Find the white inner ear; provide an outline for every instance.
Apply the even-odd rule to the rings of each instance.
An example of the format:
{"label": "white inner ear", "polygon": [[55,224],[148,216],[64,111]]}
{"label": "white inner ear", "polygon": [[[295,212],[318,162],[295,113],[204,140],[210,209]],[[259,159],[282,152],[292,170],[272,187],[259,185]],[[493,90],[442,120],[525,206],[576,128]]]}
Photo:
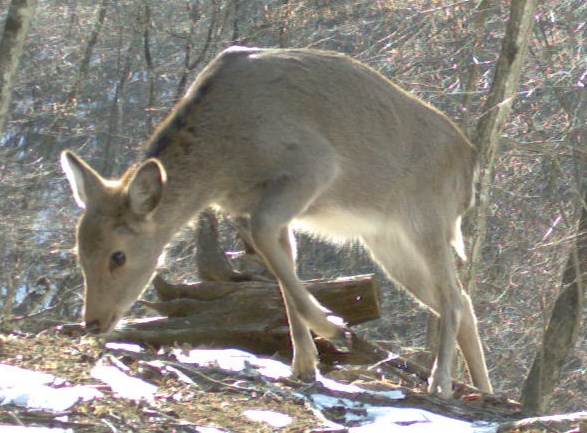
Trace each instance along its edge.
{"label": "white inner ear", "polygon": [[82,169],[75,162],[71,161],[67,154],[63,153],[61,157],[61,164],[72,189],[74,199],[80,208],[85,209],[86,207],[87,195],[85,191],[84,177]]}

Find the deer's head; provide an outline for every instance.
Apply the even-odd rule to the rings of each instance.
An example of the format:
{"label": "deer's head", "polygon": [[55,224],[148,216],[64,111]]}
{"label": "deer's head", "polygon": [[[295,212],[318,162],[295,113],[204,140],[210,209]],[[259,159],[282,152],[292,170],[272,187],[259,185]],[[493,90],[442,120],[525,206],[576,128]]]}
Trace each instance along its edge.
{"label": "deer's head", "polygon": [[76,233],[78,258],[83,272],[85,287],[84,318],[87,329],[93,332],[109,332],[124,313],[140,295],[152,276],[164,246],[157,235],[158,226],[154,220],[153,216],[161,201],[166,181],[166,174],[162,165],[155,159],[147,160],[138,167],[130,168],[119,180],[106,180],[71,151],[64,151],[60,160],[73,191],[74,198],[83,211],[78,224]]}

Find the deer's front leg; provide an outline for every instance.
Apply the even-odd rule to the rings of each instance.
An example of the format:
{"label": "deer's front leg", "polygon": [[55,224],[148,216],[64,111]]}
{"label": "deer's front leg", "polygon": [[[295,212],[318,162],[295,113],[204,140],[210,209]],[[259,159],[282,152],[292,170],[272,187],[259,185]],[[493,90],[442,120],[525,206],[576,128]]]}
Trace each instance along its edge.
{"label": "deer's front leg", "polygon": [[298,278],[295,271],[295,245],[289,230],[289,223],[304,206],[302,191],[283,179],[271,185],[255,211],[251,214],[250,229],[254,246],[279,281],[288,317],[293,348],[293,368],[294,374],[304,380],[314,380],[317,361],[317,351],[310,330],[329,340],[344,340],[346,335],[345,328],[342,320],[334,316],[325,308],[307,291]]}

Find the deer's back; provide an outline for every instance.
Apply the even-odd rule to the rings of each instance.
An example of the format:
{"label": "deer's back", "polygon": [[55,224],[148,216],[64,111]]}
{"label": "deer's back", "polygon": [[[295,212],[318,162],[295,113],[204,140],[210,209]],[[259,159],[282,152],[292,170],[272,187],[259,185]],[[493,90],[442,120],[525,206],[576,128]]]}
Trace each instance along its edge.
{"label": "deer's back", "polygon": [[[331,174],[332,180],[308,212],[319,212],[320,208],[367,208],[376,213],[386,214],[392,209],[436,198],[460,215],[470,201],[475,150],[451,121],[438,111],[405,92],[375,71],[344,55],[313,50],[230,49],[219,55],[200,75],[185,97],[154,134],[147,155],[161,158],[170,175],[170,182],[176,181],[189,186],[203,181],[210,190],[217,189],[216,195],[222,195],[228,206],[245,207],[257,187],[277,175],[301,176],[319,172]],[[233,191],[227,198],[226,190]]]}

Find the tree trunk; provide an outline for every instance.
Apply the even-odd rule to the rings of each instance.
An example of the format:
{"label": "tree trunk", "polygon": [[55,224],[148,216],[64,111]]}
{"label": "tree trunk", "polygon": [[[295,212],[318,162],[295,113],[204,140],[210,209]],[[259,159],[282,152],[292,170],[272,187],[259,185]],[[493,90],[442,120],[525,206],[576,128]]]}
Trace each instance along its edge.
{"label": "tree trunk", "polygon": [[[565,360],[575,345],[580,328],[585,294],[585,278],[587,274],[587,208],[583,207],[581,214],[576,240],[566,265],[563,275],[560,293],[554,305],[549,323],[545,333],[541,347],[536,355],[535,359],[522,391],[521,400],[525,411],[531,413],[542,413],[548,410],[553,390],[559,380],[560,372]],[[587,201],[586,193],[583,202]]]}
{"label": "tree trunk", "polygon": [[537,4],[537,0],[517,0],[511,2],[510,16],[507,27],[491,90],[484,107],[484,112],[478,123],[476,134],[473,141],[480,146],[482,162],[484,166],[493,159],[493,155],[499,150],[497,139],[509,114],[521,73],[527,50],[528,44],[534,21],[534,14]]}
{"label": "tree trunk", "polygon": [[509,114],[521,73],[534,20],[534,14],[537,4],[537,0],[517,0],[511,2],[510,15],[492,86],[485,105],[483,114],[479,121],[472,141],[478,146],[480,171],[478,181],[479,202],[475,214],[470,217],[474,219],[475,229],[475,235],[473,241],[470,264],[466,281],[466,285],[472,294],[476,288],[476,277],[478,265],[481,261],[481,251],[486,237],[487,227],[487,212],[489,191],[493,176],[493,168],[495,164],[495,159],[500,149],[498,137]]}
{"label": "tree trunk", "polygon": [[[480,171],[477,189],[481,200],[474,212],[470,213],[465,222],[467,226],[466,234],[474,224],[470,264],[463,279],[465,290],[473,294],[476,288],[476,277],[478,266],[481,261],[481,250],[485,240],[487,228],[486,224],[489,189],[493,175],[493,168],[499,148],[498,137],[509,113],[522,70],[523,63],[527,51],[528,41],[532,29],[534,12],[536,8],[537,0],[521,0],[511,2],[510,15],[491,89],[484,107],[483,114],[478,123],[472,141],[478,146]],[[437,348],[438,331],[428,336],[427,349]],[[438,326],[438,318],[430,314],[428,328],[429,332],[436,330]],[[479,6],[480,15],[478,19],[482,19],[488,7],[488,2],[483,1]]]}
{"label": "tree trunk", "polygon": [[36,11],[37,4],[37,0],[12,0],[5,23],[5,26],[2,38],[0,42],[0,138],[3,134],[15,77],[23,50],[25,40]]}
{"label": "tree trunk", "polygon": [[88,39],[88,42],[83,56],[80,65],[77,78],[74,83],[67,97],[70,102],[77,98],[81,85],[88,75],[91,59],[94,53],[94,49],[96,45],[105,20],[109,1],[107,0],[103,0],[101,5],[98,10],[96,20],[94,24],[94,27]]}
{"label": "tree trunk", "polygon": [[200,279],[204,281],[244,281],[254,279],[247,274],[241,274],[233,269],[222,248],[219,242],[218,221],[216,214],[213,210],[209,209],[199,215],[196,236],[196,254],[195,252],[196,265]]}

